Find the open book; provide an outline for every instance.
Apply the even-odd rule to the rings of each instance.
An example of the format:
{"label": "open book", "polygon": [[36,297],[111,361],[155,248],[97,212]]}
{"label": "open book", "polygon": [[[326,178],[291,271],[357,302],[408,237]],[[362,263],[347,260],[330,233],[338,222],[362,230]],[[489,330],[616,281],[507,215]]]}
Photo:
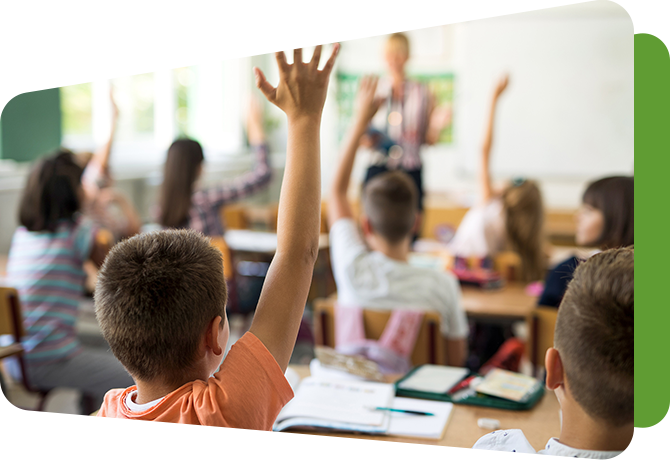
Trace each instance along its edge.
{"label": "open book", "polygon": [[[422,438],[438,440],[442,438],[453,405],[449,403],[395,397],[394,386],[390,384],[353,380],[334,379],[325,377],[306,377],[298,386],[294,399],[285,406],[277,417],[273,431],[282,431],[292,429],[304,430],[337,431]],[[419,411],[434,414],[429,416],[374,409],[378,407]]]}

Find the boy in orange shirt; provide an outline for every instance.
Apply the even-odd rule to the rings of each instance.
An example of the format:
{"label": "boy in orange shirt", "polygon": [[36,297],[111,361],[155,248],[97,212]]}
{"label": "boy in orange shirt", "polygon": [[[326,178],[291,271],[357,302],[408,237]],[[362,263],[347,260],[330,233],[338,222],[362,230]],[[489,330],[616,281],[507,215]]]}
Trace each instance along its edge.
{"label": "boy in orange shirt", "polygon": [[256,83],[267,99],[285,112],[288,119],[287,159],[279,206],[277,251],[270,267],[250,330],[232,348],[221,364],[229,333],[225,309],[227,297],[220,252],[212,247],[207,239],[193,231],[173,230],[139,235],[114,246],[100,272],[95,294],[96,312],[103,334],[113,352],[135,380],[137,386],[108,392],[98,416],[269,430],[281,408],[294,396],[284,376],[296,339],[310,285],[317,252],[320,226],[320,122],[329,78],[339,47],[337,43],[323,70],[318,70],[321,46],[317,47],[310,63],[302,63],[302,50],[294,50],[294,65],[288,65],[283,51],[276,54],[280,77],[278,87],[272,87],[259,69],[255,69]]}

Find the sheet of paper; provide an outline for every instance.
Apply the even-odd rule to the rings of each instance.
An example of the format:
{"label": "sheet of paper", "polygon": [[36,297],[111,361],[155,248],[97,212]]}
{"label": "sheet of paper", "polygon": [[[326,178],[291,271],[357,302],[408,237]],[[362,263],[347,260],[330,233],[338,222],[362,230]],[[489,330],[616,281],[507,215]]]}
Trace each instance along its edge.
{"label": "sheet of paper", "polygon": [[525,375],[498,369],[494,369],[488,373],[482,382],[476,387],[476,391],[482,393],[518,402],[525,401],[528,397],[540,384],[537,379]]}
{"label": "sheet of paper", "polygon": [[293,417],[309,417],[333,421],[378,426],[384,425],[388,418],[388,412],[371,410],[368,407],[389,407],[394,397],[394,385],[372,382],[360,382],[344,380],[331,380],[309,377],[303,379],[293,400],[284,407],[277,418],[277,422]]}
{"label": "sheet of paper", "polygon": [[393,436],[398,436],[422,438],[426,438],[438,440],[442,438],[443,433],[453,408],[453,403],[397,397],[394,399],[391,407],[398,409],[421,411],[436,414],[432,416],[423,416],[390,412],[390,424],[387,434]]}
{"label": "sheet of paper", "polygon": [[469,372],[466,368],[432,365],[424,365],[410,376],[409,378],[400,383],[399,388],[433,393],[445,393],[460,381],[467,376]]}

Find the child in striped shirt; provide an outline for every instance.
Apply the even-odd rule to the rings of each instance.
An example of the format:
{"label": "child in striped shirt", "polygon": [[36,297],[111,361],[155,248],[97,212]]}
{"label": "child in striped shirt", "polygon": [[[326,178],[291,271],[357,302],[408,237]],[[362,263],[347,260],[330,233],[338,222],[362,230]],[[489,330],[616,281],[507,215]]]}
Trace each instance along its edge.
{"label": "child in striped shirt", "polygon": [[[86,348],[79,343],[75,326],[85,278],[83,263],[90,260],[100,267],[109,249],[109,243],[104,240],[107,233],[79,214],[84,195],[81,186],[82,167],[78,165],[72,153],[64,149],[35,163],[30,174],[20,202],[19,219],[21,225],[14,234],[9,254],[7,272],[9,284],[19,291],[26,334],[24,341],[27,378],[34,387],[44,390],[60,387],[76,388],[82,392],[88,405],[82,408],[83,413],[96,409],[101,403],[105,392],[111,388],[132,383],[131,378],[112,354],[106,350]],[[14,378],[20,379],[21,371],[17,361],[8,364],[8,370]]]}

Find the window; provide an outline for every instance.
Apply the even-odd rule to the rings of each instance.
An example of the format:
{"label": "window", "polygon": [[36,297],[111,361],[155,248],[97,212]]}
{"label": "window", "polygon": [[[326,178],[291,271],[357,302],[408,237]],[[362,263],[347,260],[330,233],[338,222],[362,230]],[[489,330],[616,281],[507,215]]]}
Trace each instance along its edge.
{"label": "window", "polygon": [[60,77],[63,143],[76,150],[91,149],[105,142],[109,134],[111,110],[109,94],[111,88],[120,113],[112,162],[119,164],[136,163],[154,165],[162,162],[168,145],[178,136],[191,136],[202,142],[210,157],[240,149],[242,143],[240,115],[246,79],[240,77],[242,70],[239,62],[248,57],[248,43],[242,35],[249,18],[247,2],[199,2],[184,0],[57,0],[60,36]]}

